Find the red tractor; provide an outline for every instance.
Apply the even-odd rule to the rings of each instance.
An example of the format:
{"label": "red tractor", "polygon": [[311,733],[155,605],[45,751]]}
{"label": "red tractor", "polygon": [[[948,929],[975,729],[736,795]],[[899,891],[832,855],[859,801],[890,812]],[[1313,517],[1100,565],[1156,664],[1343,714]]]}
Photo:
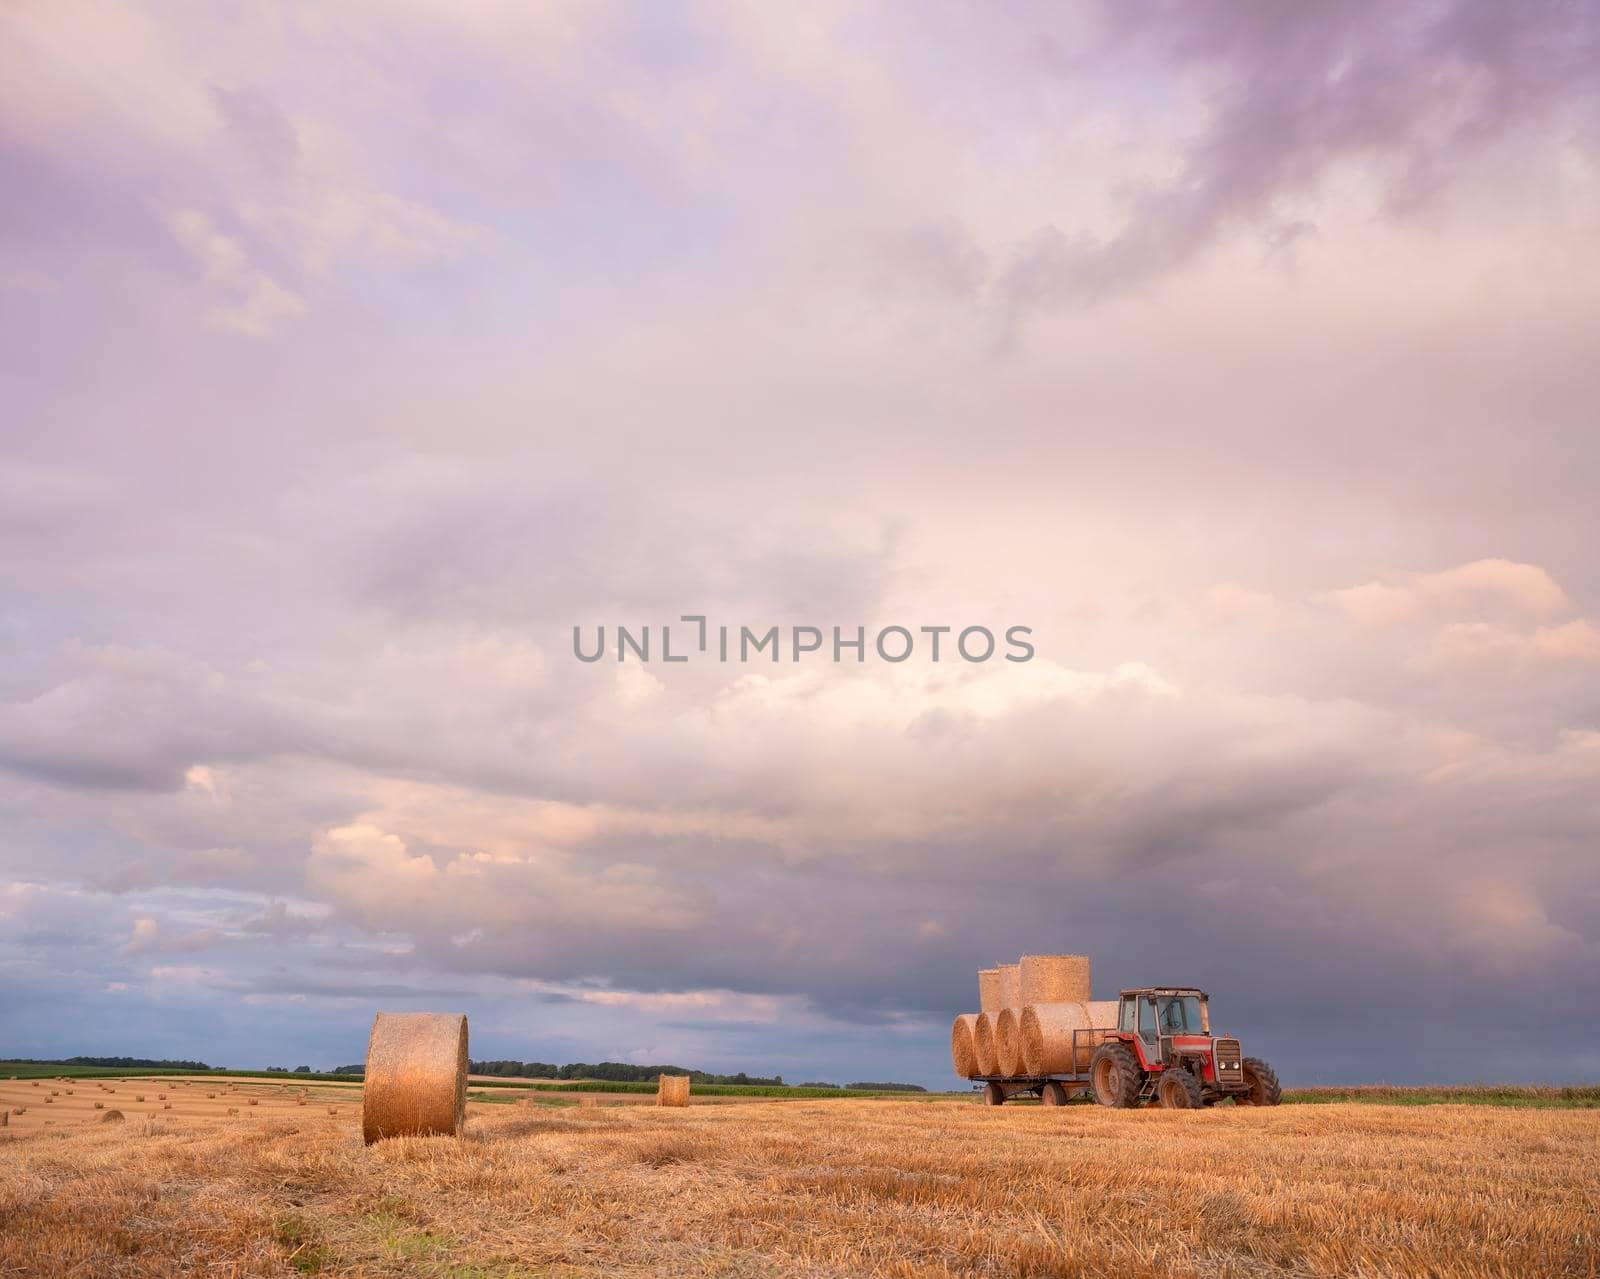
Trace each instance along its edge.
{"label": "red tractor", "polygon": [[1282,1091],[1274,1070],[1262,1059],[1242,1057],[1238,1039],[1211,1034],[1207,994],[1199,989],[1183,987],[1145,987],[1121,990],[1118,1023],[1114,1030],[1103,1032],[1089,1064],[1089,1082],[1094,1098],[1105,1107],[1130,1108],[1153,1100],[1168,1108],[1190,1108],[1210,1105],[1229,1097],[1241,1105],[1278,1105]]}

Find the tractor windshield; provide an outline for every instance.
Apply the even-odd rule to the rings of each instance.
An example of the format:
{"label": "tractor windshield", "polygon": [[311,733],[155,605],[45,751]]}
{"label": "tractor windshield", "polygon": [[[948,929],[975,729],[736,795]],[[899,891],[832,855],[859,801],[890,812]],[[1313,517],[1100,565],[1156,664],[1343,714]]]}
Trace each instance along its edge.
{"label": "tractor windshield", "polygon": [[1162,1034],[1191,1034],[1196,1035],[1204,1033],[1200,999],[1196,996],[1171,996],[1160,999],[1160,1025]]}

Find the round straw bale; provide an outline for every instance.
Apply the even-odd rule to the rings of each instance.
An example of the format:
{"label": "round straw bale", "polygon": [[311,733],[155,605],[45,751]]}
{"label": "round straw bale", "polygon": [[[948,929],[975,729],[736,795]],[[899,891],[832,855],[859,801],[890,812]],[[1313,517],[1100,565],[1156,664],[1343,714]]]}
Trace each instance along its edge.
{"label": "round straw bale", "polygon": [[103,1123],[111,1123],[122,1122],[125,1118],[123,1112],[117,1109],[111,1109],[104,1112],[100,1117],[98,1122]]}
{"label": "round straw bale", "polygon": [[995,1015],[988,1013],[980,1013],[974,1025],[973,1034],[973,1044],[979,1075],[990,1076],[998,1074],[997,1046],[995,1042]]}
{"label": "round straw bale", "polygon": [[1021,1005],[1055,1002],[1086,1002],[1091,998],[1090,961],[1086,955],[1024,955],[1020,962],[1021,986]]}
{"label": "round straw bale", "polygon": [[689,1105],[690,1089],[690,1076],[662,1074],[658,1078],[658,1092],[657,1105],[669,1107],[685,1107]]}
{"label": "round straw bale", "polygon": [[958,1076],[970,1078],[978,1074],[977,1060],[973,1039],[974,1029],[978,1018],[978,1014],[962,1014],[955,1018],[952,1025],[951,1040],[952,1060],[955,1072]]}
{"label": "round straw bale", "polygon": [[1001,1001],[1000,972],[998,968],[980,969],[978,975],[980,1011],[987,1013],[997,1014],[1003,1005]]}
{"label": "round straw bale", "polygon": [[1000,980],[1001,1008],[1011,1008],[1020,1009],[1022,1005],[1021,993],[1020,964],[1010,964],[1000,966]]}
{"label": "round straw bale", "polygon": [[998,1071],[1003,1076],[1016,1076],[1023,1073],[1022,1050],[1018,1009],[1004,1008],[996,1019],[994,1037]]}
{"label": "round straw bale", "polygon": [[1074,1055],[1074,1031],[1106,1030],[1115,1026],[1118,1001],[1059,1001],[1032,1005],[1024,1009],[1019,1021],[1021,1050],[1025,1070],[1032,1075],[1061,1074],[1080,1074],[1088,1069],[1090,1055],[1104,1036],[1079,1034]]}
{"label": "round straw bale", "polygon": [[363,1136],[368,1145],[386,1137],[410,1135],[460,1135],[464,1125],[468,1060],[468,1025],[464,1014],[379,1013],[375,1017],[369,1039],[363,1088]]}

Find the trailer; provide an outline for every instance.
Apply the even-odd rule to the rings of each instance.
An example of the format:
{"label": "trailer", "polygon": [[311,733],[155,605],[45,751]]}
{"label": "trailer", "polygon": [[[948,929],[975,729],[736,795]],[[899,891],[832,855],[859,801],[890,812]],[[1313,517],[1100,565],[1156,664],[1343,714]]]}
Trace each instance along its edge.
{"label": "trailer", "polygon": [[[999,1106],[1014,1097],[1033,1095],[1045,1106],[1063,1106],[1080,1094],[1093,1098],[1092,1074],[1087,1070],[1081,1073],[1058,1073],[1038,1075],[979,1075],[972,1078],[973,1084],[982,1084],[981,1094],[985,1105]],[[1074,1061],[1088,1059],[1094,1050],[1115,1028],[1107,1027],[1072,1031],[1072,1057]]]}

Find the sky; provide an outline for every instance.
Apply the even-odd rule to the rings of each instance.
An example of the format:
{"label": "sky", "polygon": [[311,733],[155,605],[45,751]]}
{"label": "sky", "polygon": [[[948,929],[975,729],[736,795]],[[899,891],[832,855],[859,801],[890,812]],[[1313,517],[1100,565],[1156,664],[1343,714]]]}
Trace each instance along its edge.
{"label": "sky", "polygon": [[[1097,998],[1137,984],[1194,983],[1212,992],[1214,1020],[1293,1082],[1591,1080],[1600,1074],[1600,476],[1600,6],[1590,0],[1060,3],[101,5],[9,4],[0,29],[0,1056],[143,1055],[243,1066],[358,1063],[377,1008],[467,1011],[474,1057],[662,1063],[817,1080],[897,1079],[950,1087],[949,1021],[977,1005],[975,970],[1031,952],[1089,953]],[[685,614],[732,626],[866,630],[866,659],[577,661],[573,628],[694,633]],[[887,626],[1030,627],[1031,661],[878,657],[869,638]]]}

